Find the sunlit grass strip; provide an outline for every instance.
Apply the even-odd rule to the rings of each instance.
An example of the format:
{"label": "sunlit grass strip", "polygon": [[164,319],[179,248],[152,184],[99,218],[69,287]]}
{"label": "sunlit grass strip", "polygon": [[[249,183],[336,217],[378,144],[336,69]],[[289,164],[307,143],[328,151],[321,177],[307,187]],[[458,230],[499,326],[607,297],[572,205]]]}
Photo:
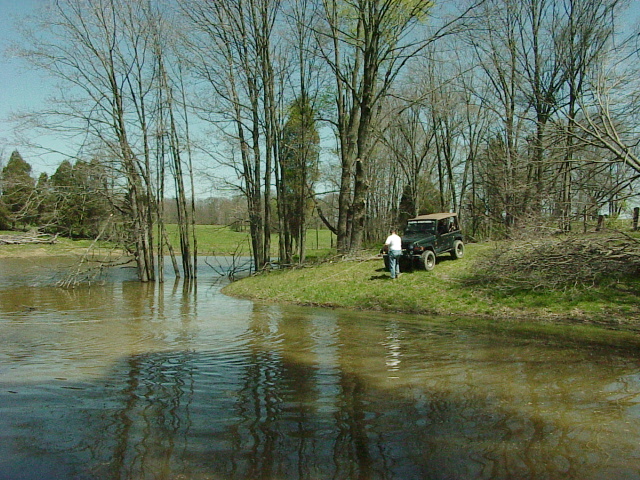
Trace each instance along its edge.
{"label": "sunlit grass strip", "polygon": [[[250,234],[248,228],[242,231],[237,231],[227,226],[221,225],[196,225],[196,231],[198,242],[198,250],[200,255],[212,256],[216,255],[227,256],[233,255],[240,256],[251,256],[251,249]],[[308,229],[307,234],[307,255],[311,259],[328,255],[332,250],[332,233],[325,229]],[[179,248],[179,234],[177,225],[170,224],[166,226],[168,236],[175,249]],[[278,256],[278,234],[271,234],[271,256]]]}

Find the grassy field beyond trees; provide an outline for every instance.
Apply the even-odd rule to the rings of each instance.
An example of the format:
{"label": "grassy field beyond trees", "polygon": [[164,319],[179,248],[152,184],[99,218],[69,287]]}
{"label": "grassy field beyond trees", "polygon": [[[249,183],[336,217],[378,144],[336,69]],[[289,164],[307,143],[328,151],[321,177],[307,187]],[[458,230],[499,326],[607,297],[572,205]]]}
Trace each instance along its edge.
{"label": "grassy field beyond trees", "polygon": [[[250,235],[248,229],[237,231],[227,226],[219,225],[196,225],[199,255],[227,255],[250,256]],[[307,260],[328,256],[332,250],[332,233],[326,229],[308,229],[307,234]],[[175,247],[179,241],[177,225],[166,225],[170,240]],[[278,252],[278,234],[272,234],[271,251],[272,256],[276,256]]]}

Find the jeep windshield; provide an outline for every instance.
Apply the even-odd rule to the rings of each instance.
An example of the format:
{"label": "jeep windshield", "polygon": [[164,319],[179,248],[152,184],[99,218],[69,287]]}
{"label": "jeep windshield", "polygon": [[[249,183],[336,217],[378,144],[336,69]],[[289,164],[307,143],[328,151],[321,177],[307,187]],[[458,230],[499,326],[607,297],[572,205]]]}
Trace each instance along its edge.
{"label": "jeep windshield", "polygon": [[405,231],[403,235],[426,234],[434,234],[436,230],[436,220],[425,220],[419,221],[409,222]]}

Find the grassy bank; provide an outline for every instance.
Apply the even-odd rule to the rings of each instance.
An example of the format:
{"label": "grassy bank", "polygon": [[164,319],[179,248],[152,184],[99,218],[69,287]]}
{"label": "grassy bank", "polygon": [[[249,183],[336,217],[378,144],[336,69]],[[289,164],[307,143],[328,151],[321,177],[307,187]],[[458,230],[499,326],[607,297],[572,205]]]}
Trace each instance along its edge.
{"label": "grassy bank", "polygon": [[382,260],[373,253],[364,259],[352,261],[339,261],[306,268],[274,272],[241,280],[227,286],[224,291],[230,295],[267,301],[357,309],[460,317],[493,320],[497,319],[525,323],[533,321],[555,328],[559,325],[588,325],[635,332],[640,324],[640,312],[637,295],[639,285],[637,281],[621,282],[598,287],[573,288],[560,291],[523,291],[506,294],[490,286],[469,285],[468,279],[473,275],[477,260],[496,247],[490,244],[468,244],[465,258],[453,261],[447,254],[439,259],[436,268],[430,272],[420,271],[406,272],[394,281],[383,268]]}

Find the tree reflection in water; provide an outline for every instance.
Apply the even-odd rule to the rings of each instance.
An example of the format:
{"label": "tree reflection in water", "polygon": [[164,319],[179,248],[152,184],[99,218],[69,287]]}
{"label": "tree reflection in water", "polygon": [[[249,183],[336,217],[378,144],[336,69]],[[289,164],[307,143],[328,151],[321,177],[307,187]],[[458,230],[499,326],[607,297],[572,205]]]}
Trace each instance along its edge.
{"label": "tree reflection in water", "polygon": [[[474,354],[428,351],[401,351],[412,333],[383,330],[363,335],[360,324],[334,317],[335,324],[327,323],[331,316],[280,316],[276,308],[258,307],[240,344],[229,352],[170,352],[136,356],[127,360],[122,373],[127,375],[127,387],[121,391],[120,409],[113,411],[107,433],[93,439],[102,444],[102,458],[113,448],[109,469],[94,473],[111,478],[199,478],[304,479],[327,478],[610,478],[639,470],[633,449],[610,457],[605,445],[594,444],[590,431],[605,438],[614,433],[604,425],[595,427],[595,412],[583,412],[587,420],[579,418],[583,395],[557,383],[545,384],[539,360],[492,358],[475,358],[487,371],[474,372],[455,358]],[[512,396],[491,386],[526,379],[524,387],[508,390]],[[388,359],[398,359],[401,354],[409,372]],[[550,395],[563,397],[564,412]],[[433,371],[427,375],[419,371],[421,362]],[[593,364],[594,373],[602,374],[601,365]],[[564,377],[568,381],[582,381],[578,378]],[[544,406],[557,408],[548,413]],[[109,447],[107,439],[117,440]]]}
{"label": "tree reflection in water", "polygon": [[[202,307],[213,300],[193,285],[178,283],[165,289],[126,283],[120,292],[108,288],[103,300],[95,289],[82,315],[101,302],[115,313],[106,330],[99,321],[84,329],[58,326],[21,314],[0,328],[8,340],[0,344],[5,365],[19,373],[27,361],[35,364],[47,334],[51,351],[65,347],[59,358],[50,353],[48,359],[62,370],[95,370],[85,362],[102,358],[82,351],[90,342],[119,342],[122,354],[108,374],[81,382],[66,378],[28,382],[0,373],[0,478],[197,479],[475,479],[640,478],[639,369],[635,356],[598,351],[591,347],[555,347],[535,339],[504,338],[490,333],[460,329],[422,318],[246,304],[247,312],[229,321],[230,304]],[[78,299],[64,299],[58,304],[57,319],[62,308],[78,309]],[[41,292],[33,301],[59,293]]]}

